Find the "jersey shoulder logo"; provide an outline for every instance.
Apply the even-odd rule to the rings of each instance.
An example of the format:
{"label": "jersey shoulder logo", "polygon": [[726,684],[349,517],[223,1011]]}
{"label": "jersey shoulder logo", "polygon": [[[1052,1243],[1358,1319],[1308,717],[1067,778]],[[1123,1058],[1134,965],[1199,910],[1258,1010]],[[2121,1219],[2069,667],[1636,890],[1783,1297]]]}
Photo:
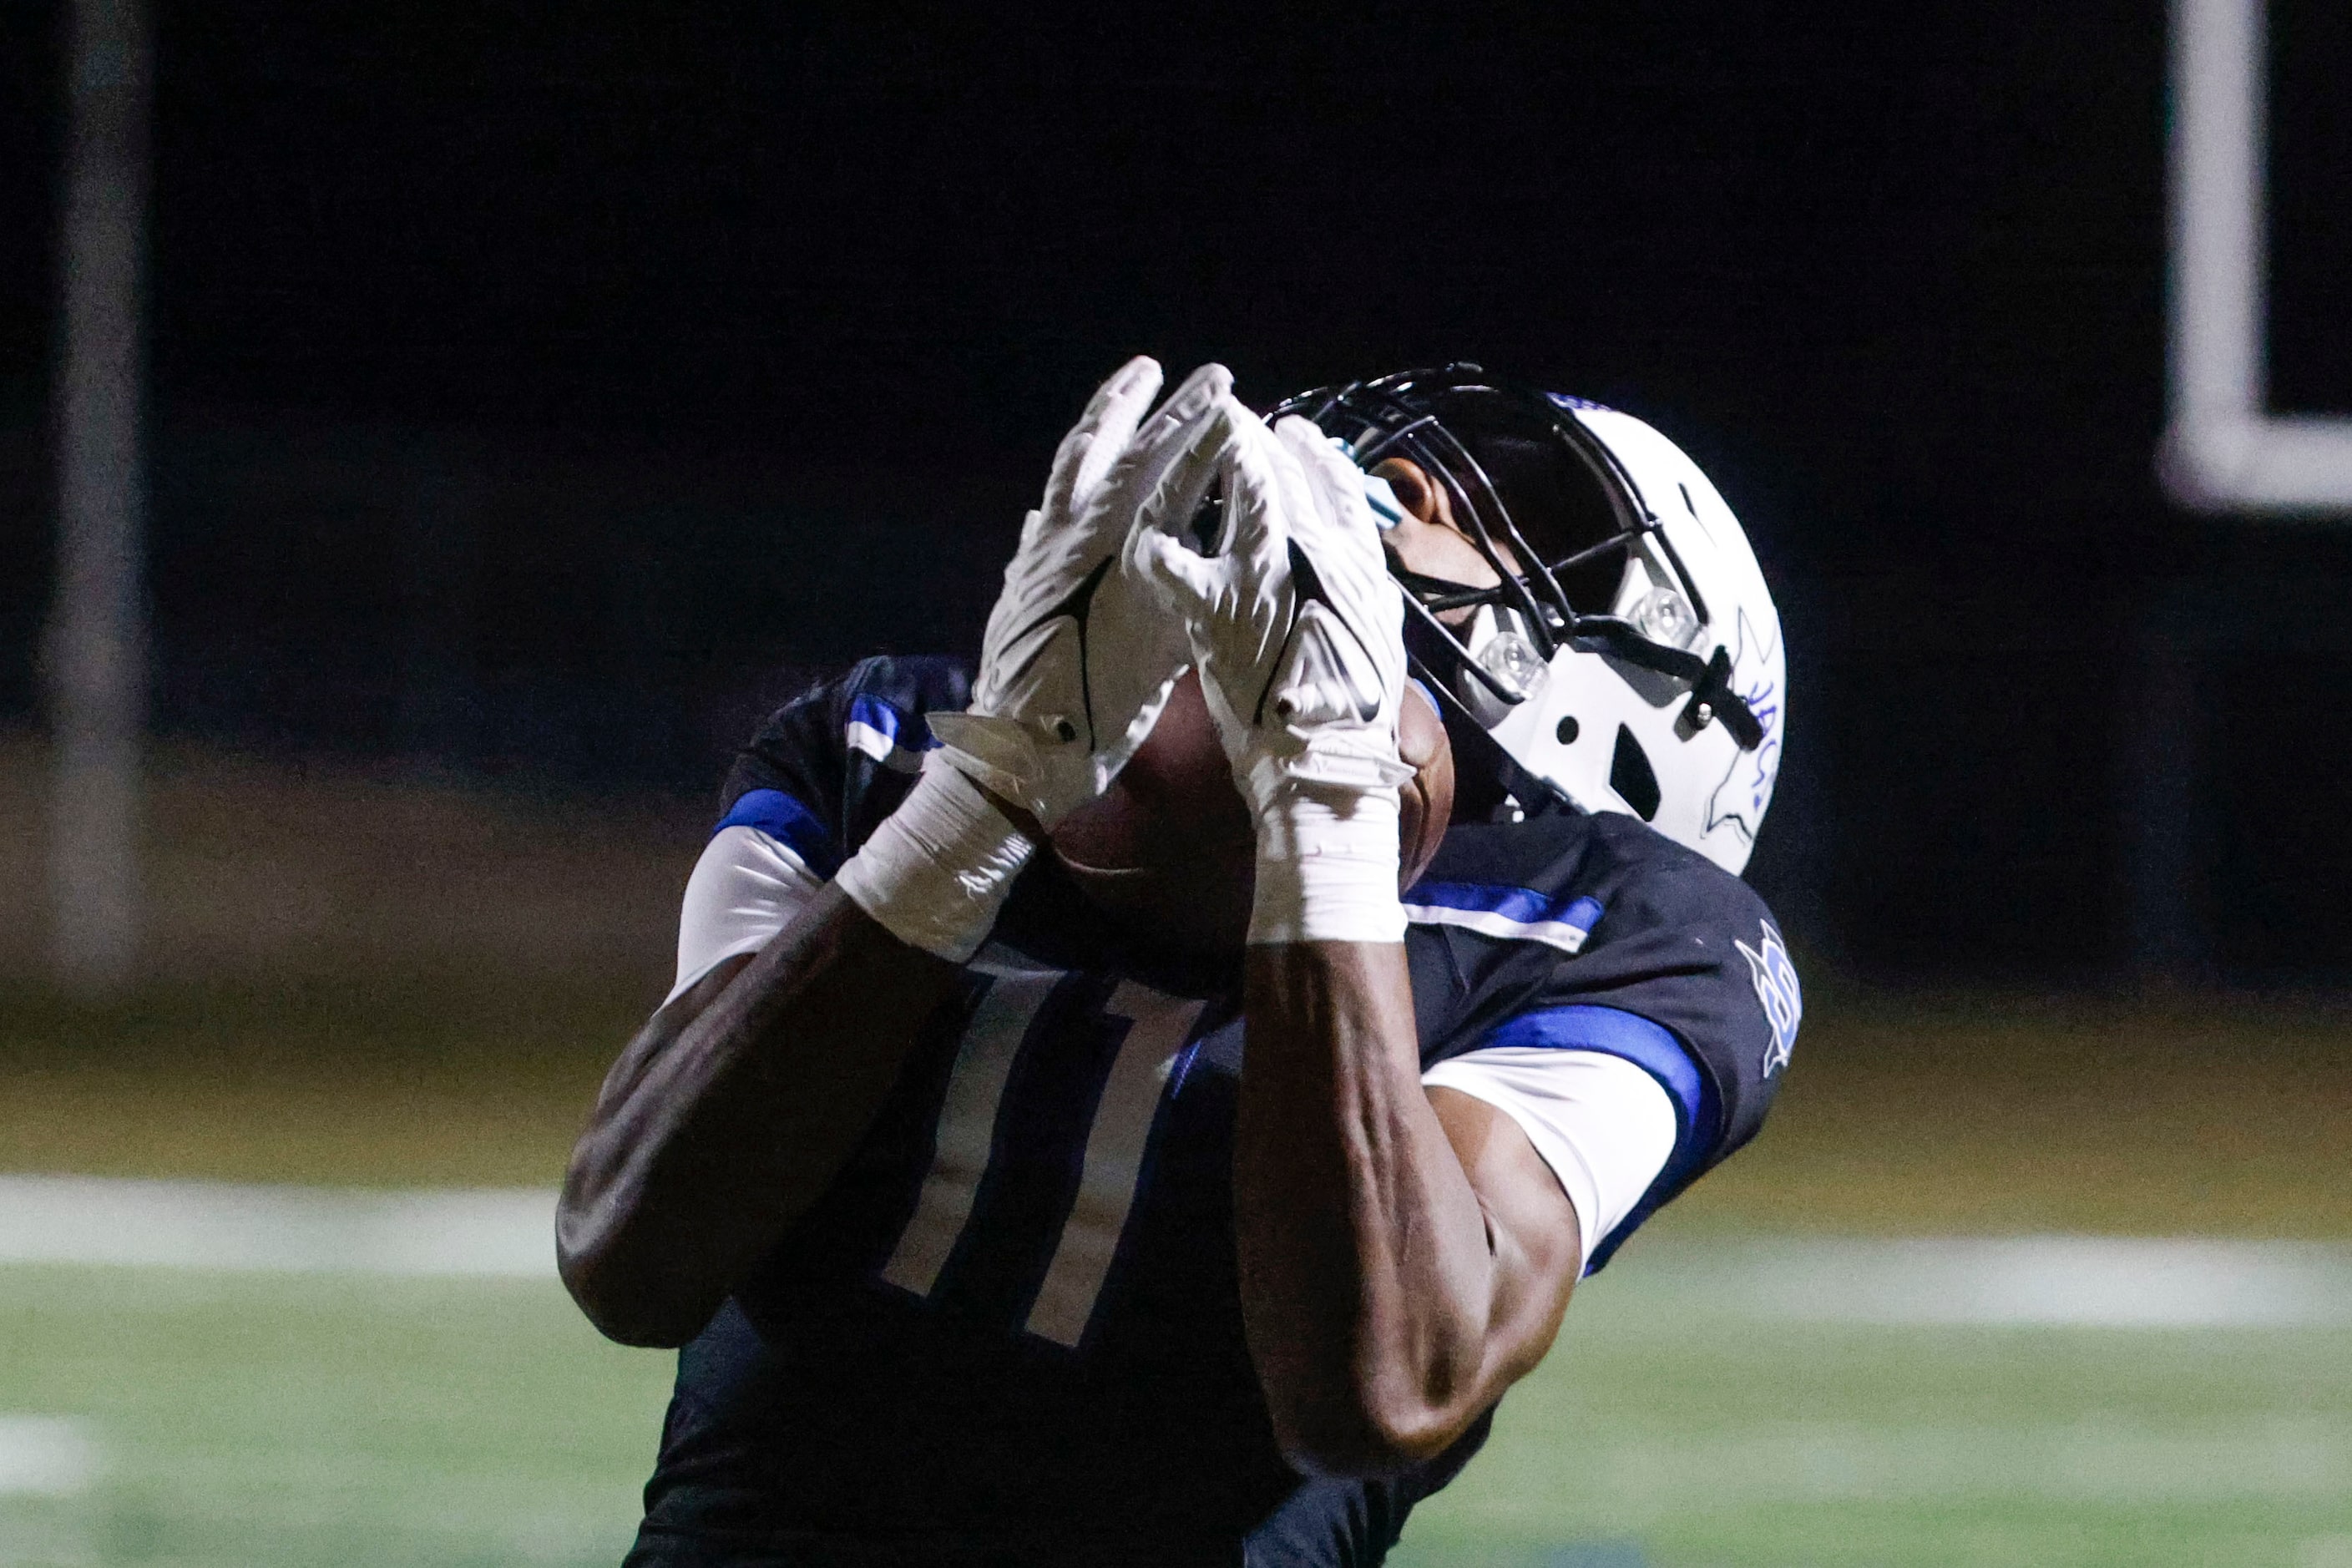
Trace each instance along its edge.
{"label": "jersey shoulder logo", "polygon": [[1801,992],[1796,971],[1780,932],[1769,921],[1760,921],[1761,949],[1736,940],[1734,943],[1749,967],[1752,983],[1773,1037],[1762,1062],[1762,1075],[1768,1079],[1790,1061],[1802,1014]]}

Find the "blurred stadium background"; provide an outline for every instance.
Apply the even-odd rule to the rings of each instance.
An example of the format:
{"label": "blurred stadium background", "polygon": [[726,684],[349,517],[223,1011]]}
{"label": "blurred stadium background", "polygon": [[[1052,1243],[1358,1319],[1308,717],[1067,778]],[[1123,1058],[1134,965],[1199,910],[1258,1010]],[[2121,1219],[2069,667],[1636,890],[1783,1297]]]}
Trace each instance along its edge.
{"label": "blurred stadium background", "polygon": [[[1411,1568],[1874,1564],[2352,1565],[2352,530],[2179,505],[2153,467],[2166,417],[2167,18],[2153,3],[1417,10],[1379,6],[1235,18],[941,17],[922,7],[519,9],[163,4],[148,15],[153,72],[75,77],[73,16],[139,16],[117,0],[10,0],[0,12],[0,1564],[614,1563],[656,1437],[666,1359],[599,1342],[549,1276],[545,1197],[606,1060],[665,987],[673,908],[732,742],[808,674],[872,651],[971,645],[1019,517],[1084,390],[1129,352],[1232,363],[1250,396],[1402,363],[1469,356],[1641,412],[1700,458],[1758,538],[1790,628],[1795,736],[1754,871],[1806,961],[1807,1026],[1774,1123],[1584,1291],[1551,1362],[1507,1404],[1495,1447],[1407,1535]],[[65,306],[78,102],[111,121],[150,194],[121,203],[144,269],[137,447],[115,468],[144,564],[136,937],[121,963],[59,963],[54,834],[106,812],[61,777],[43,662],[74,436]],[[2352,410],[2352,14],[2326,0],[2271,0],[2266,50],[2268,407]]]}

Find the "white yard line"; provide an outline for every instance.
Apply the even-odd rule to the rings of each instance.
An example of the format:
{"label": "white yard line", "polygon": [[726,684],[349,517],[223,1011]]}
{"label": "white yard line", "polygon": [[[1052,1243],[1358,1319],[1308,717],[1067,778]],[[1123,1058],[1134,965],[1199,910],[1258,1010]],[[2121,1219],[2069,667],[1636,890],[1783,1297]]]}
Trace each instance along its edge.
{"label": "white yard line", "polygon": [[79,1422],[68,1417],[0,1414],[0,1497],[71,1497],[88,1490],[100,1469],[97,1446]]}
{"label": "white yard line", "polygon": [[[1814,1322],[2123,1328],[2352,1327],[2352,1245],[2186,1237],[2042,1237],[1887,1239],[1793,1237],[1637,1242],[1597,1284],[1668,1290],[1696,1310]],[[529,1189],[372,1191],[60,1176],[0,1176],[0,1262],[457,1278],[552,1279],[552,1193]]]}
{"label": "white yard line", "polygon": [[369,1191],[59,1176],[0,1176],[0,1263],[123,1265],[236,1271],[380,1274],[398,1277],[553,1278],[553,1193],[530,1189]]}
{"label": "white yard line", "polygon": [[1728,1298],[1743,1313],[1823,1322],[2169,1329],[2352,1326],[2352,1246],[2210,1237],[2035,1237],[1881,1240],[1794,1238],[1734,1244],[1699,1268],[1723,1283]]}

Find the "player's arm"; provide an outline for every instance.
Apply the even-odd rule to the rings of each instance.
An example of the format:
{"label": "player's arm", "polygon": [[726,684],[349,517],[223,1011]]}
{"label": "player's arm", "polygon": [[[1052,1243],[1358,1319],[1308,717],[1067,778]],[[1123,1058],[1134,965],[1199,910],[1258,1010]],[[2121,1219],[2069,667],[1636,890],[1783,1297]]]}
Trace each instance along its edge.
{"label": "player's arm", "polygon": [[627,1343],[677,1344],[698,1332],[745,1272],[827,1188],[883,1103],[916,1037],[989,931],[1017,873],[1055,820],[1099,793],[1149,731],[1183,662],[1182,630],[1129,603],[1127,584],[1108,570],[1132,521],[1154,508],[1196,507],[1219,454],[1203,437],[1231,378],[1220,366],[1202,367],[1145,421],[1160,380],[1157,364],[1139,358],[1105,383],[1058,451],[1043,505],[1029,517],[988,626],[970,709],[929,718],[940,746],[905,801],[749,963],[716,969],[657,1013],[613,1068],[568,1171],[557,1216],[559,1267],[576,1300],[603,1331]]}
{"label": "player's arm", "polygon": [[710,889],[719,903],[760,901],[780,928],[751,953],[724,957],[656,1013],[611,1068],[568,1167],[557,1214],[558,1268],[578,1304],[604,1333],[626,1344],[677,1345],[695,1336],[753,1263],[820,1199],[882,1107],[922,1028],[956,989],[961,963],[985,936],[1012,882],[1044,833],[1030,817],[951,767],[932,768],[832,881],[819,885],[797,861],[758,870],[728,865],[726,839],[715,840],[688,889],[688,928],[704,876],[744,872],[759,889]]}
{"label": "player's arm", "polygon": [[604,1333],[626,1344],[678,1345],[698,1332],[753,1261],[822,1194],[880,1108],[920,1026],[950,993],[958,971],[951,962],[908,944],[860,909],[836,884],[821,887],[758,953],[727,958],[660,1009],[630,1043],[609,1073],[568,1168],[557,1215],[558,1267],[576,1302]]}
{"label": "player's arm", "polygon": [[1272,433],[1243,413],[1224,475],[1226,537],[1210,558],[1139,527],[1127,559],[1187,623],[1220,736],[1258,826],[1258,858],[1245,988],[1246,1039],[1234,1169],[1244,1323],[1277,1434],[1296,1464],[1353,1474],[1388,1470],[1442,1451],[1542,1354],[1555,1332],[1580,1262],[1577,1218],[1561,1188],[1515,1122],[1465,1095],[1423,1090],[1397,892],[1399,858],[1397,719],[1406,682],[1399,602],[1354,468],[1302,420]]}
{"label": "player's arm", "polygon": [[1328,1473],[1381,1473],[1441,1453],[1548,1351],[1582,1265],[1578,1217],[1555,1176],[1515,1121],[1486,1102],[1446,1089],[1424,1089],[1402,945],[1390,942],[1293,942],[1253,944],[1247,963],[1247,1047],[1236,1133],[1235,1202],[1245,1327],[1280,1439],[1293,1460]]}

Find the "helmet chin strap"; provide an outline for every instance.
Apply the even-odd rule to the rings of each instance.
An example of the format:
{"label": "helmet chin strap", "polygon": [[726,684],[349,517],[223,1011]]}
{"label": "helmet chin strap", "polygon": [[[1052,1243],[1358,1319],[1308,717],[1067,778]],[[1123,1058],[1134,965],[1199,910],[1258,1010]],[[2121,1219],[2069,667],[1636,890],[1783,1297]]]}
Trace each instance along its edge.
{"label": "helmet chin strap", "polygon": [[1744,699],[1728,686],[1732,668],[1729,651],[1718,643],[1700,680],[1695,684],[1691,700],[1685,710],[1684,720],[1695,728],[1702,728],[1711,716],[1720,718],[1743,751],[1755,751],[1764,743],[1763,725]]}
{"label": "helmet chin strap", "polygon": [[1703,659],[1694,653],[1660,645],[1643,636],[1631,623],[1611,616],[1580,616],[1569,626],[1569,639],[1583,650],[1609,655],[1638,666],[1691,682],[1692,689],[1682,721],[1696,730],[1719,718],[1743,751],[1754,751],[1764,742],[1763,726],[1744,700],[1730,687],[1731,656],[1719,642],[1709,658]]}

